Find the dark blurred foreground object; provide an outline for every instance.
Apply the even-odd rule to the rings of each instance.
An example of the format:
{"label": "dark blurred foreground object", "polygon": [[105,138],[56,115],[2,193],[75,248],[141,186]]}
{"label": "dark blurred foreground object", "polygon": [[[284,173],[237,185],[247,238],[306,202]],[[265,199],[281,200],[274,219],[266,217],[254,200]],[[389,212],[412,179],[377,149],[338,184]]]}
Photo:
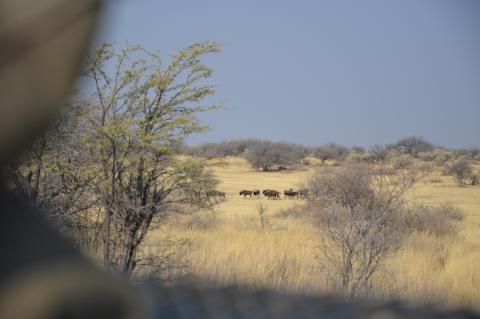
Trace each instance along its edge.
{"label": "dark blurred foreground object", "polygon": [[[22,150],[29,145],[47,126],[57,113],[69,94],[93,35],[100,10],[100,0],[0,0],[0,171]],[[0,192],[0,318],[137,318],[145,317],[139,295],[128,283],[106,276],[83,259],[78,252],[44,224],[37,212],[30,211],[1,187]]]}
{"label": "dark blurred foreground object", "polygon": [[[346,303],[333,299],[290,296],[272,292],[250,292],[236,288],[214,289],[202,289],[191,286],[171,288],[133,286],[126,281],[101,272],[80,256],[78,252],[45,224],[39,213],[30,210],[0,186],[0,314],[0,319],[16,318],[29,319],[38,318],[264,318],[476,318],[473,314],[464,312],[450,313],[441,313],[430,310],[408,310],[397,305],[376,305],[368,303]],[[0,0],[0,170],[41,133],[55,115],[69,93],[93,33],[99,10],[99,0]]]}
{"label": "dark blurred foreground object", "polygon": [[96,0],[0,0],[0,163],[3,164],[39,135],[64,103],[67,95],[71,93],[72,85],[75,80],[93,34],[98,17],[100,1]]}
{"label": "dark blurred foreground object", "polygon": [[0,190],[1,219],[0,228],[0,250],[2,254],[0,264],[0,319],[15,318],[29,319],[45,318],[146,318],[145,309],[147,309],[138,290],[123,280],[114,278],[100,271],[81,257],[77,251],[46,225],[37,212],[32,212],[7,192]]}
{"label": "dark blurred foreground object", "polygon": [[399,318],[418,319],[479,318],[480,316],[467,311],[447,312],[442,312],[426,308],[407,308],[399,303],[382,304],[366,301],[347,302],[334,297],[311,297],[290,295],[268,291],[258,291],[254,292],[237,288],[225,288],[221,289],[197,288],[190,286],[181,286],[172,288],[154,288],[147,294],[153,302],[152,313],[155,318],[190,319],[196,318],[200,319],[221,318],[231,319],[238,318],[293,318],[312,319],[319,318],[342,319],[352,318],[373,319],[392,319]]}

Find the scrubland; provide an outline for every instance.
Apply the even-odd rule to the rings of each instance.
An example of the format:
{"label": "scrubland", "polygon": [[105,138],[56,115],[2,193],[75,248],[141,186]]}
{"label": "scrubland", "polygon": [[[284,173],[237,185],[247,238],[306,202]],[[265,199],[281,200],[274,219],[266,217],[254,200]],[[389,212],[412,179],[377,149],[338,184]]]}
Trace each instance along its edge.
{"label": "scrubland", "polygon": [[[160,245],[166,237],[189,242],[181,247],[173,262],[189,276],[216,285],[239,285],[255,288],[265,288],[310,295],[334,293],[326,274],[319,261],[322,257],[316,247],[318,234],[308,219],[278,213],[283,210],[301,204],[302,200],[243,199],[237,193],[243,189],[275,189],[281,191],[291,188],[297,188],[313,171],[313,167],[295,171],[261,172],[252,169],[244,159],[235,157],[211,160],[207,163],[220,181],[218,189],[227,193],[226,200],[215,207],[213,212],[177,216],[151,233],[146,253],[153,255],[158,254],[156,244]],[[460,209],[465,214],[456,235],[438,236],[426,233],[413,233],[402,248],[390,257],[374,278],[375,288],[370,297],[381,299],[400,298],[414,304],[434,303],[446,308],[466,307],[480,311],[480,186],[459,186],[452,176],[442,176],[439,171],[435,171],[421,179],[405,197],[410,204],[437,206],[443,204],[449,204]],[[258,209],[259,204],[266,208],[266,228],[261,230]]]}

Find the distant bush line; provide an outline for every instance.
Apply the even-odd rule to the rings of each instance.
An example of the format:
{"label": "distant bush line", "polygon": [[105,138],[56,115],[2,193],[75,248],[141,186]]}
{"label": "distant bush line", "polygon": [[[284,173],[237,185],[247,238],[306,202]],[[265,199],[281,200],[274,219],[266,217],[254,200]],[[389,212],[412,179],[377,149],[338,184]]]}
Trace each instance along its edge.
{"label": "distant bush line", "polygon": [[185,147],[185,154],[208,159],[233,156],[244,157],[255,168],[267,171],[289,169],[298,164],[309,165],[308,157],[317,159],[319,164],[323,165],[330,161],[336,163],[342,162],[383,164],[388,163],[395,169],[403,169],[419,162],[428,162],[444,170],[447,174],[456,176],[460,183],[464,183],[468,178],[472,185],[477,182],[476,174],[469,165],[474,161],[480,161],[480,148],[476,147],[461,149],[451,149],[433,144],[420,137],[413,136],[400,139],[394,143],[386,145],[378,145],[368,148],[355,146],[349,147],[333,143],[316,146],[308,146],[300,144],[279,142],[257,139],[242,139],[212,143],[207,143],[196,146]]}

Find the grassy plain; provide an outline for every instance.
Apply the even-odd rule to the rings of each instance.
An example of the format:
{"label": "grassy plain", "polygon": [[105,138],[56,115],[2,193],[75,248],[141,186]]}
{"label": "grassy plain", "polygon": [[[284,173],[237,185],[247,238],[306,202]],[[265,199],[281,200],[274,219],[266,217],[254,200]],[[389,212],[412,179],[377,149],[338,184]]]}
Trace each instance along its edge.
{"label": "grassy plain", "polygon": [[[189,240],[191,244],[186,248],[177,262],[186,265],[188,270],[193,276],[221,285],[237,284],[254,288],[268,288],[303,294],[320,294],[332,292],[323,269],[320,265],[315,247],[317,235],[314,229],[307,220],[281,217],[277,215],[278,210],[298,204],[301,200],[251,200],[241,198],[237,193],[242,189],[261,189],[270,188],[282,191],[291,187],[296,188],[312,172],[313,168],[295,171],[269,172],[256,172],[242,158],[228,158],[209,161],[209,165],[221,182],[218,189],[227,193],[227,200],[216,207],[215,212],[201,223],[202,227],[185,227],[192,221],[191,217],[184,216],[169,223],[154,232],[150,238],[152,244],[166,237]],[[375,296],[381,299],[402,298],[415,304],[437,303],[446,308],[462,306],[480,310],[480,186],[460,187],[451,177],[435,172],[420,181],[407,196],[407,200],[430,205],[448,203],[461,209],[465,215],[458,236],[435,237],[424,233],[412,235],[403,249],[390,258],[387,265],[381,269],[376,278]],[[266,208],[267,224],[265,231],[261,231],[257,208],[260,203]],[[155,254],[154,246],[149,253]]]}

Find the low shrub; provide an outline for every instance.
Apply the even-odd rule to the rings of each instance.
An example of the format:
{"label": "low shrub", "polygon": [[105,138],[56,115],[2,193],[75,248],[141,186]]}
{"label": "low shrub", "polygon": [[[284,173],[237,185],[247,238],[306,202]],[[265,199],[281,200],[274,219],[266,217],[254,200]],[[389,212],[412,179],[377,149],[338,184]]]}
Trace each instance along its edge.
{"label": "low shrub", "polygon": [[454,175],[457,180],[460,184],[465,184],[465,180],[469,178],[473,175],[473,172],[472,167],[469,161],[464,158],[459,158],[450,165],[447,172],[450,175]]}
{"label": "low shrub", "polygon": [[442,205],[437,207],[430,207],[424,206],[416,207],[409,215],[406,222],[408,229],[409,227],[412,231],[423,232],[436,236],[442,237],[448,235],[456,235],[459,229],[458,228],[459,222],[463,220],[464,216],[460,209],[447,205]]}
{"label": "low shrub", "polygon": [[349,153],[349,149],[343,146],[334,143],[330,143],[322,146],[316,147],[312,150],[313,156],[321,161],[322,166],[325,163],[330,160],[340,161],[344,161],[347,157]]}
{"label": "low shrub", "polygon": [[406,154],[402,154],[392,158],[391,162],[394,169],[405,169],[413,165],[414,162],[412,156]]}
{"label": "low shrub", "polygon": [[398,151],[403,154],[405,154],[416,157],[419,153],[423,153],[431,151],[434,149],[434,146],[429,142],[424,139],[424,138],[416,136],[409,137],[403,138],[388,147],[391,149],[394,149]]}

